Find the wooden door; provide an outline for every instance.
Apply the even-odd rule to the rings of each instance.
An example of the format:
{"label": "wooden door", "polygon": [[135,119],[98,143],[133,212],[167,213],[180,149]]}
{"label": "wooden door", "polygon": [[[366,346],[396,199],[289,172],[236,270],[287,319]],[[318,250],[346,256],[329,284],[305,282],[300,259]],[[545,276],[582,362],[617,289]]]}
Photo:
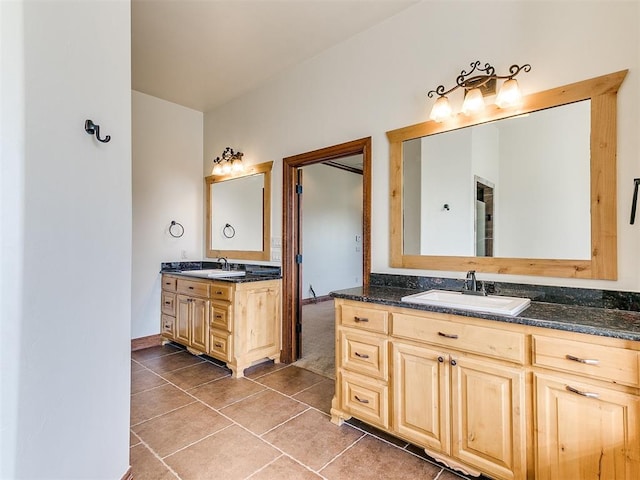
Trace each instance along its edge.
{"label": "wooden door", "polygon": [[452,456],[496,479],[524,479],[526,474],[526,436],[524,374],[521,369],[498,365],[493,362],[452,355],[450,359],[451,376],[452,442]]}
{"label": "wooden door", "polygon": [[191,301],[191,329],[190,346],[204,353],[208,351],[207,347],[208,343],[208,333],[209,309],[209,300],[194,298]]}
{"label": "wooden door", "polygon": [[449,426],[449,372],[444,353],[422,347],[394,342],[392,347],[393,369],[393,397],[394,401],[393,418],[393,428],[399,435],[421,446],[449,454],[450,449]]}
{"label": "wooden door", "polygon": [[190,341],[190,310],[191,298],[185,295],[177,295],[177,311],[175,331],[175,337],[176,341],[188,346]]}
{"label": "wooden door", "polygon": [[640,478],[640,433],[639,422],[640,400],[635,396],[587,384],[569,377],[535,375],[536,390],[537,450],[537,479],[542,480],[564,480],[568,479],[595,480],[635,480]]}

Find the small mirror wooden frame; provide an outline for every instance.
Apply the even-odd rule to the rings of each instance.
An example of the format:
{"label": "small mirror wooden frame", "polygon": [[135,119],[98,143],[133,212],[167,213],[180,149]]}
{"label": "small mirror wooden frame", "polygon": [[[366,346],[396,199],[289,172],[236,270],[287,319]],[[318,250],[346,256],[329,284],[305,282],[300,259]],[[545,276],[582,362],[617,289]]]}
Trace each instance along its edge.
{"label": "small mirror wooden frame", "polygon": [[[460,114],[449,121],[441,123],[430,121],[386,132],[390,144],[390,267],[432,270],[461,271],[476,270],[480,272],[557,277],[617,280],[617,192],[616,188],[617,112],[617,92],[628,70],[613,73],[526,96],[520,108],[503,110],[494,105],[487,106],[483,114],[470,117]],[[580,260],[457,256],[406,255],[403,250],[403,147],[404,141],[563,105],[584,100],[591,100],[590,166],[591,196],[591,259]]]}
{"label": "small mirror wooden frame", "polygon": [[[270,260],[270,237],[271,215],[271,173],[273,162],[267,162],[249,166],[248,169],[240,173],[234,173],[226,175],[213,175],[205,177],[206,207],[206,220],[205,224],[206,234],[207,258],[213,258],[226,257],[234,259],[253,260]],[[262,250],[251,251],[245,250],[224,250],[212,249],[212,211],[211,190],[214,184],[228,180],[250,176],[264,173],[263,205],[262,214]]]}

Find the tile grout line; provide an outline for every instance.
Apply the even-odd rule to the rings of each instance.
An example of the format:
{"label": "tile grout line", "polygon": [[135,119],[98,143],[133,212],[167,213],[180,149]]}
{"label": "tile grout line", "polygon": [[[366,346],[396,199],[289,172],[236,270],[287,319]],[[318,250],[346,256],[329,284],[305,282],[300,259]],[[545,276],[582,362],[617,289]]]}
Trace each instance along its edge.
{"label": "tile grout line", "polygon": [[[182,479],[169,465],[164,462],[163,458],[159,456],[155,450],[150,447],[143,439],[139,437],[140,439],[140,444],[144,445],[144,447],[148,449],[154,457],[160,461],[167,469],[169,471],[179,480],[183,480]],[[130,451],[131,449],[133,447],[130,447]]]}
{"label": "tile grout line", "polygon": [[327,462],[320,468],[318,469],[318,473],[319,472],[323,470],[339,458],[346,452],[350,450],[352,448],[364,438],[368,435],[367,433],[363,432],[362,431],[362,435],[349,445]]}

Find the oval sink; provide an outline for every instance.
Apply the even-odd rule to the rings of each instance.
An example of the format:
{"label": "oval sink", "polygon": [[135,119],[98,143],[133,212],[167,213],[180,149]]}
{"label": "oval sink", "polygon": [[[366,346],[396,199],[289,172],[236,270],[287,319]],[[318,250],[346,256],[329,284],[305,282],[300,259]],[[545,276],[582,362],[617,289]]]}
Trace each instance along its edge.
{"label": "oval sink", "polygon": [[246,276],[246,271],[238,270],[233,271],[229,271],[218,269],[204,269],[202,270],[182,271],[181,274],[186,275],[193,276],[203,278],[209,278],[232,277]]}
{"label": "oval sink", "polygon": [[462,294],[461,292],[455,292],[439,290],[432,290],[402,297],[401,300],[405,302],[423,304],[448,308],[452,308],[487,313],[493,313],[511,316],[515,316],[527,308],[530,304],[531,300],[527,298],[512,297],[491,295],[487,296]]}

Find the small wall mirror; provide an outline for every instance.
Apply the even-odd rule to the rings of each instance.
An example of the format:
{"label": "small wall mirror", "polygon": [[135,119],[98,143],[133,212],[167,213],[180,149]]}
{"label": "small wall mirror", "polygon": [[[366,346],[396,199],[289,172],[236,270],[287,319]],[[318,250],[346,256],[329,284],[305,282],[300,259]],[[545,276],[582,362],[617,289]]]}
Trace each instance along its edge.
{"label": "small wall mirror", "polygon": [[206,230],[207,258],[225,257],[250,260],[270,260],[270,247],[271,177],[272,161],[251,166],[245,172],[226,175],[214,175],[206,177]]}
{"label": "small wall mirror", "polygon": [[486,272],[566,277],[612,279],[617,278],[616,227],[616,94],[627,72],[623,71],[527,96],[517,111],[488,107],[484,114],[470,117],[461,114],[446,123],[427,122],[389,132],[391,164],[391,266],[456,271],[476,270]]}

